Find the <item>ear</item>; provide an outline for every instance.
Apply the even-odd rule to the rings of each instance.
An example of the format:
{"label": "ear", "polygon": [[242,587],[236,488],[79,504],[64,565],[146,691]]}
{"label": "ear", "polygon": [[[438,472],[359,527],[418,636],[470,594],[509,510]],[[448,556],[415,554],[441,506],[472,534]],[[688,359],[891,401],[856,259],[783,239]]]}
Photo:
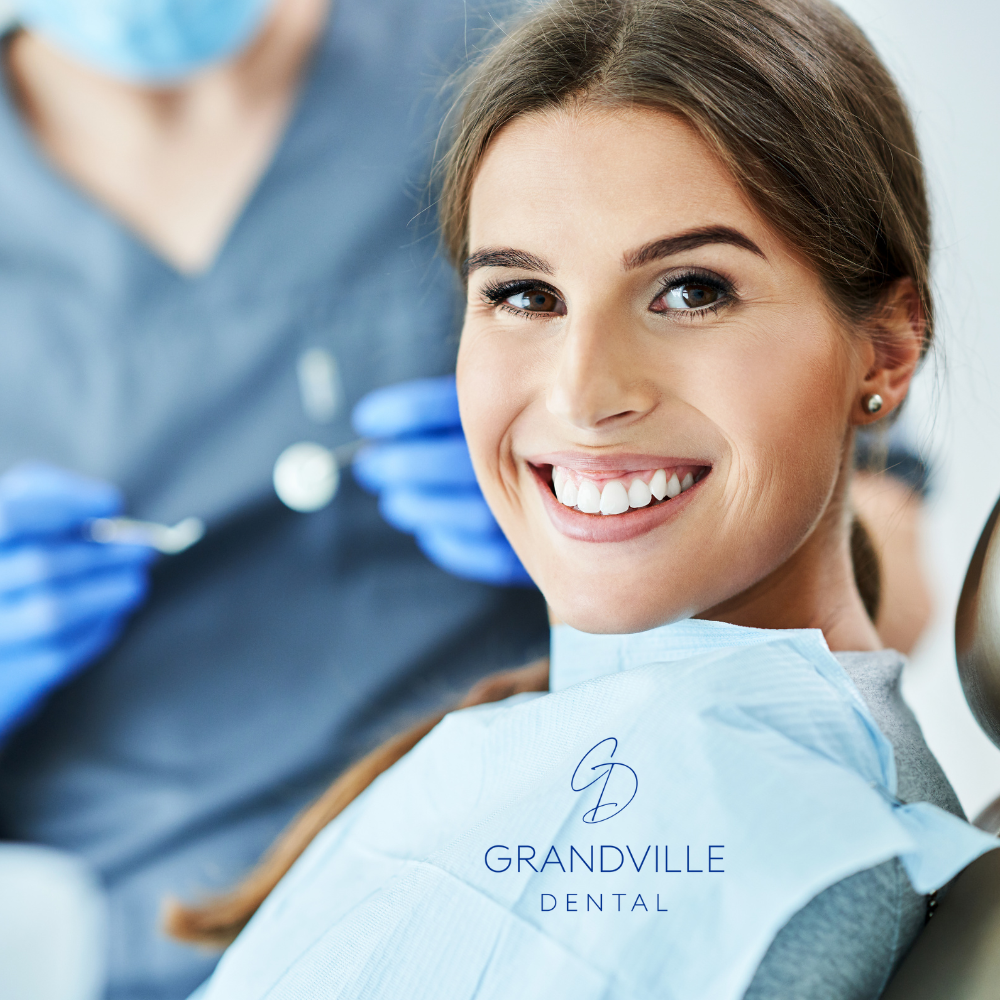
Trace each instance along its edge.
{"label": "ear", "polygon": [[[911,278],[902,278],[893,283],[887,292],[879,309],[868,325],[869,349],[864,352],[871,364],[858,388],[858,395],[852,410],[852,423],[856,426],[872,424],[893,412],[904,400],[923,352],[926,330],[926,319],[920,297]],[[873,395],[881,396],[882,406],[876,413],[868,412],[867,403]]]}

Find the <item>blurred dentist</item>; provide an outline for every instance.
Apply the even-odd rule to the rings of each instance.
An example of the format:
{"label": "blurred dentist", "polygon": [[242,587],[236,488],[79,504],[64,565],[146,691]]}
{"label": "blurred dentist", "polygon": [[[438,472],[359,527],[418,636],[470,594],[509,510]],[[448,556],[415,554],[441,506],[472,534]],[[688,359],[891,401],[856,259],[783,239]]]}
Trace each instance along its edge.
{"label": "blurred dentist", "polygon": [[[0,838],[68,850],[100,878],[110,913],[109,998],[181,998],[206,977],[215,959],[163,939],[157,930],[160,901],[170,892],[191,896],[233,883],[278,831],[338,770],[410,717],[435,707],[486,672],[524,662],[548,643],[544,607],[531,587],[494,587],[526,580],[475,487],[454,405],[455,293],[421,201],[426,161],[438,127],[437,81],[475,42],[475,20],[460,0],[339,1],[331,8],[322,0],[20,0],[17,22],[3,38],[4,79],[0,94],[0,786]],[[414,379],[408,387],[358,409],[359,432],[395,440],[359,459],[359,479],[382,493],[383,510],[420,542],[386,525],[375,501],[347,475],[330,505],[298,514],[279,503],[271,482],[276,458],[301,441],[333,449],[356,436],[350,412],[372,389]],[[196,516],[207,524],[206,537],[182,554],[158,558],[145,545],[97,544],[88,525],[121,514],[171,524]]]}

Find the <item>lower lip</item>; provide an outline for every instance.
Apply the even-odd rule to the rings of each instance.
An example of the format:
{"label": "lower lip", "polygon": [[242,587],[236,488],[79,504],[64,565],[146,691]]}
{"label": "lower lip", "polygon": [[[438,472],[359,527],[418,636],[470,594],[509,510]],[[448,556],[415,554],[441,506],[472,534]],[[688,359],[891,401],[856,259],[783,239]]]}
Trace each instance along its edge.
{"label": "lower lip", "polygon": [[530,466],[540,490],[546,511],[553,524],[560,533],[575,540],[598,543],[623,542],[639,537],[653,530],[670,519],[677,516],[691,503],[693,495],[699,492],[699,488],[708,478],[709,472],[687,490],[676,497],[644,508],[637,508],[621,514],[609,515],[587,514],[561,504],[557,499],[537,468]]}

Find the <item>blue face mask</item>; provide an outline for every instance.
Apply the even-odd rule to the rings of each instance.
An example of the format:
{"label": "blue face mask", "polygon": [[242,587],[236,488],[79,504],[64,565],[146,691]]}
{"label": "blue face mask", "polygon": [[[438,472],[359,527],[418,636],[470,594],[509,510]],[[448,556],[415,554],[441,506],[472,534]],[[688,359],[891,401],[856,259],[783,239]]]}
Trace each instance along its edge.
{"label": "blue face mask", "polygon": [[253,38],[273,0],[21,0],[16,6],[21,24],[48,38],[52,43],[93,68],[113,76],[141,83],[167,83],[176,81],[202,67],[236,53]]}

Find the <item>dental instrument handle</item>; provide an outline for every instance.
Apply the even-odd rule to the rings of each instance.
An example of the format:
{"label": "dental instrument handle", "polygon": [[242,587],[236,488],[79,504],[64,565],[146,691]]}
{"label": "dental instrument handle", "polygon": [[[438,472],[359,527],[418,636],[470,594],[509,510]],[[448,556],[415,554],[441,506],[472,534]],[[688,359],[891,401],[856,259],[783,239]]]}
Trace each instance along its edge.
{"label": "dental instrument handle", "polygon": [[202,538],[205,532],[205,523],[198,517],[188,517],[172,526],[124,517],[94,518],[84,526],[84,534],[89,540],[103,544],[132,544],[149,546],[164,554],[172,555],[185,551]]}

